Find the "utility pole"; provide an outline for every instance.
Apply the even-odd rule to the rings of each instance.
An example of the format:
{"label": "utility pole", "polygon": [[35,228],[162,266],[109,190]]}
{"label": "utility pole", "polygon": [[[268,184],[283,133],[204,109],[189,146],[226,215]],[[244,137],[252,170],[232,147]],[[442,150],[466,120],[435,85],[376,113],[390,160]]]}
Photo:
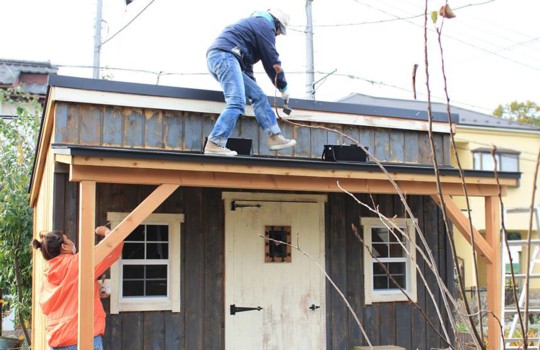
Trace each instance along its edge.
{"label": "utility pole", "polygon": [[93,79],[99,79],[100,65],[101,36],[102,12],[102,0],[97,0],[97,10],[95,22],[94,50],[93,69]]}
{"label": "utility pole", "polygon": [[314,60],[313,37],[312,14],[312,6],[313,0],[306,0],[306,60],[306,85],[307,99],[315,100],[314,70]]}

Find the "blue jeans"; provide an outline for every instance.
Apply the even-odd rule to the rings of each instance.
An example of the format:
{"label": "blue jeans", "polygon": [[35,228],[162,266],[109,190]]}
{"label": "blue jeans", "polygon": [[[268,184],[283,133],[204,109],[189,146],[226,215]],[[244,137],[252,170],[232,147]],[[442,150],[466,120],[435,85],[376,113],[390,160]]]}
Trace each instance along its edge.
{"label": "blue jeans", "polygon": [[208,139],[216,144],[224,147],[236,124],[238,118],[245,113],[246,98],[252,101],[255,115],[259,125],[266,135],[272,135],[280,133],[281,131],[277,123],[277,119],[267,97],[263,91],[254,80],[242,72],[240,64],[238,60],[232,53],[217,50],[213,50],[208,53],[207,60],[207,65],[210,72],[214,77],[220,83],[223,90],[226,103],[226,107],[218,118]]}
{"label": "blue jeans", "polygon": [[[102,338],[101,335],[99,335],[94,337],[94,345],[93,350],[103,350]],[[76,350],[78,349],[77,345],[70,345],[72,346],[61,347],[51,348],[51,350]]]}

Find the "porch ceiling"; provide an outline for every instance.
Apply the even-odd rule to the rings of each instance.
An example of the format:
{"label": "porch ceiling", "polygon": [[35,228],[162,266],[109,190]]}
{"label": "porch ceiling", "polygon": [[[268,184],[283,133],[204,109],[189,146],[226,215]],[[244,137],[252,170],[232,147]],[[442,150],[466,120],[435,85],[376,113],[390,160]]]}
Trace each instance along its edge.
{"label": "porch ceiling", "polygon": [[[384,164],[386,172],[382,171],[379,165],[371,162],[361,163],[339,163],[308,159],[298,159],[279,157],[215,157],[189,152],[114,149],[76,146],[72,147],[55,149],[55,161],[69,165],[70,180],[77,182],[88,180],[105,183],[115,183],[157,185],[166,183],[184,186],[232,188],[267,190],[309,191],[324,192],[341,192],[337,183],[350,192],[359,193],[383,193],[392,194],[398,191],[389,179],[390,177],[404,194],[417,195],[438,195],[433,167],[422,165],[396,164]],[[492,172],[465,171],[465,177],[468,194],[472,196],[496,196],[499,190]],[[444,195],[463,195],[463,190],[458,170],[450,167],[442,167],[439,171],[442,190]],[[504,194],[505,186],[515,186],[519,178],[505,173],[498,177]]]}

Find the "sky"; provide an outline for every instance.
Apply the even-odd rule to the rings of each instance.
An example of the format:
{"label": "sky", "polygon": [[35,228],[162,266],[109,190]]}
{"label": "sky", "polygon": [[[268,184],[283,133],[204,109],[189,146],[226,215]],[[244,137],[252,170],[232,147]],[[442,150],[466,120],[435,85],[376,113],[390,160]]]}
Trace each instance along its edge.
{"label": "sky", "polygon": [[[426,44],[424,32],[424,12],[427,1],[413,0],[312,0],[314,64],[316,87],[315,100],[335,101],[354,93],[397,99],[414,99],[412,78],[413,66],[418,63],[415,86],[418,100],[427,101],[429,89],[432,102],[445,102],[446,90],[452,105],[489,114],[500,104],[530,100],[540,105],[540,27],[538,20],[540,0],[457,0],[448,2],[457,17],[434,23],[428,18]],[[277,7],[288,13],[291,19],[287,35],[277,36],[277,47],[289,84],[291,98],[308,98],[306,83],[306,0],[231,0],[227,1],[135,0],[128,5],[122,0],[103,0],[101,49],[100,54],[101,77],[114,80],[212,90],[220,90],[220,86],[207,72],[205,56],[207,48],[225,26],[250,15],[253,11]],[[97,0],[2,0],[0,16],[3,30],[0,58],[50,62],[59,67],[59,74],[91,78],[94,54],[94,41]],[[255,66],[257,80],[268,95],[273,96],[276,90],[264,73],[261,64]],[[437,11],[446,2],[442,0],[429,0],[427,12]]]}

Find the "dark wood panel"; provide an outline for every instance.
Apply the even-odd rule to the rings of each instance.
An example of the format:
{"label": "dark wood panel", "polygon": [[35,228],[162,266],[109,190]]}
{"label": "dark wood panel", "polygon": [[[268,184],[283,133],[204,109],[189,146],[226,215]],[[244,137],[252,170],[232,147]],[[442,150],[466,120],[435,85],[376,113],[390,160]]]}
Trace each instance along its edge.
{"label": "dark wood panel", "polygon": [[[192,151],[201,151],[204,140],[210,133],[219,115],[215,114],[121,107],[102,106],[87,104],[76,104],[59,102],[57,106],[55,117],[56,122],[54,139],[57,143],[136,148],[169,149]],[[336,124],[312,123],[305,124],[333,129],[344,133],[370,149],[377,159],[384,161],[431,164],[431,149],[427,132]],[[293,149],[288,149],[278,152],[277,155],[319,158],[324,144],[349,144],[354,142],[333,131],[295,126],[279,120],[279,125],[285,137],[297,139],[297,146]],[[259,155],[274,155],[267,148],[265,134],[260,130],[255,117],[241,116],[230,137],[247,138],[253,139],[253,153]],[[437,160],[444,165],[450,164],[450,152],[449,135],[436,132],[433,136],[436,146]]]}
{"label": "dark wood panel", "polygon": [[122,144],[122,136],[124,133],[124,112],[125,110],[119,107],[106,107],[104,112],[103,121],[103,128],[102,132],[103,136],[103,145],[107,146],[120,147]]}
{"label": "dark wood panel", "polygon": [[163,119],[165,126],[164,130],[165,136],[164,138],[165,142],[165,149],[179,149],[183,148],[184,119],[183,112],[174,112],[165,111],[164,114]]}
{"label": "dark wood panel", "polygon": [[[352,224],[361,235],[362,229],[359,222],[363,209],[354,198],[346,196],[346,222],[352,223],[345,226],[347,237],[346,249],[345,253],[348,261],[347,266],[347,289],[345,294],[354,312],[362,325],[364,323],[363,314],[364,301],[363,276],[363,246],[360,240],[354,232]],[[348,344],[348,350],[356,346],[363,343],[364,337],[354,317],[350,315],[348,325],[349,329]],[[357,199],[364,200],[363,198],[356,195]],[[353,261],[358,262],[353,264]]]}
{"label": "dark wood panel", "polygon": [[224,255],[225,251],[225,238],[223,226],[224,218],[224,210],[223,201],[221,198],[221,192],[211,189],[205,189],[203,192],[203,213],[213,213],[205,216],[203,230],[206,234],[204,252],[204,294],[205,306],[204,315],[204,349],[224,349],[224,301],[224,283],[225,259]]}
{"label": "dark wood panel", "polygon": [[205,303],[204,296],[204,258],[205,235],[203,231],[204,222],[209,215],[202,210],[203,197],[201,189],[189,188],[184,190],[189,201],[189,205],[185,209],[185,216],[186,228],[184,233],[185,239],[185,257],[184,280],[184,299],[183,308],[185,315],[185,349],[204,350],[204,307]]}
{"label": "dark wood panel", "polygon": [[[327,269],[334,282],[342,292],[346,291],[347,281],[346,274],[347,258],[344,253],[346,250],[346,230],[344,217],[346,200],[345,194],[336,194],[331,196],[328,201],[330,208],[330,216],[328,221],[330,226],[330,243],[327,249]],[[330,349],[343,350],[347,349],[348,341],[348,309],[340,296],[328,282],[327,287],[327,305],[330,304],[327,310],[330,318],[328,323],[330,342]]]}
{"label": "dark wood panel", "polygon": [[144,118],[140,109],[132,110],[127,114],[125,119],[124,126],[124,131],[125,131],[123,143],[123,147],[141,147],[144,143]]}
{"label": "dark wood panel", "polygon": [[165,338],[164,316],[162,312],[144,312],[143,315],[143,325],[144,329],[143,346],[144,349],[161,350],[166,350],[164,342]]}
{"label": "dark wood panel", "polygon": [[91,105],[85,108],[81,114],[80,125],[80,144],[87,145],[95,145],[101,143],[101,136],[103,113],[103,107],[93,106],[95,105]]}
{"label": "dark wood panel", "polygon": [[127,312],[121,314],[123,330],[121,335],[122,343],[122,349],[139,350],[145,350],[143,346],[144,336],[144,313],[140,312]]}
{"label": "dark wood panel", "polygon": [[162,114],[160,111],[152,110],[145,110],[145,135],[144,139],[146,147],[151,148],[165,148],[164,139],[164,124]]}

